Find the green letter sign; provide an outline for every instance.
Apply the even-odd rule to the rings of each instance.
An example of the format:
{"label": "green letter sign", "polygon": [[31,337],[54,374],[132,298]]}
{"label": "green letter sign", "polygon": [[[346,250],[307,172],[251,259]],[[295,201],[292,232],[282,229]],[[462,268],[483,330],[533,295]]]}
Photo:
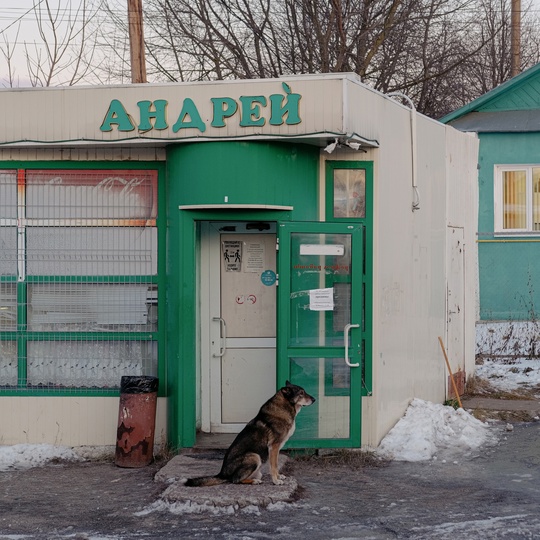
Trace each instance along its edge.
{"label": "green letter sign", "polygon": [[135,127],[122,104],[119,100],[113,99],[110,104],[109,109],[103,122],[100,128],[101,131],[106,132],[112,131],[112,125],[116,124],[118,131],[131,131],[135,129]]}

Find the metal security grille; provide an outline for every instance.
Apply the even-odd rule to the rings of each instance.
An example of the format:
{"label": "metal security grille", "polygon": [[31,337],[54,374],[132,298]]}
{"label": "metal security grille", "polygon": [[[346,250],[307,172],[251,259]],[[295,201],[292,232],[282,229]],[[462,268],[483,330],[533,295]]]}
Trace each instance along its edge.
{"label": "metal security grille", "polygon": [[118,388],[122,375],[157,375],[158,348],[157,343],[157,171],[147,170],[0,170],[0,388],[6,391],[89,389],[103,390]]}

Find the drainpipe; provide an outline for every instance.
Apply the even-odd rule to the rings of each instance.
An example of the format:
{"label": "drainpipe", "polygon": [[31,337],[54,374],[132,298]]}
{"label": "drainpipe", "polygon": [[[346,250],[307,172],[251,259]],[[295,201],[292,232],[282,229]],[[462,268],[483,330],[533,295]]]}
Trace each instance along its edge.
{"label": "drainpipe", "polygon": [[420,199],[417,181],[417,138],[416,115],[416,109],[412,100],[405,94],[398,92],[387,93],[387,96],[400,98],[405,101],[406,101],[410,108],[410,119],[411,141],[412,185],[413,193],[412,211],[420,210]]}

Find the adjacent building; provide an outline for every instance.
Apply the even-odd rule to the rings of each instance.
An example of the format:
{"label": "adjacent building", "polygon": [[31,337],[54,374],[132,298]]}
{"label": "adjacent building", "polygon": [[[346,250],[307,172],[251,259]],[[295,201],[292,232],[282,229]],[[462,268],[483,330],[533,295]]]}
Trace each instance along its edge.
{"label": "adjacent building", "polygon": [[441,121],[462,131],[477,134],[480,142],[478,179],[479,191],[478,244],[479,268],[479,309],[477,353],[482,356],[495,357],[538,356],[540,297],[540,267],[538,260],[540,253],[540,63],[447,116]]}

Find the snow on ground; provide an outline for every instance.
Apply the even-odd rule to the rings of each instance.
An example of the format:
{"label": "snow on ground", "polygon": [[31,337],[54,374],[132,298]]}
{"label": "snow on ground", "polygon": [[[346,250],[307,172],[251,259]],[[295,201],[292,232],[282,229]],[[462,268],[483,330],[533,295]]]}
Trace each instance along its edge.
{"label": "snow on ground", "polygon": [[16,469],[27,469],[42,466],[48,463],[62,461],[80,461],[81,459],[77,453],[71,448],[46,444],[18,444],[9,446],[0,446],[0,471],[4,471]]}
{"label": "snow on ground", "polygon": [[490,359],[486,359],[482,365],[476,366],[475,374],[482,379],[486,379],[494,388],[504,391],[510,391],[521,388],[540,386],[540,362],[538,359],[516,358],[518,359],[507,360],[503,362]]}
{"label": "snow on ground", "polygon": [[[481,422],[462,409],[455,410],[451,407],[415,399],[411,403],[404,416],[385,437],[376,451],[378,455],[391,459],[405,461],[418,461],[431,459],[454,452],[462,455],[474,451],[487,444],[492,444],[495,439],[494,428]],[[0,471],[30,468],[57,462],[74,462],[92,458],[99,449],[93,451],[42,444],[20,444],[11,446],[0,446]],[[509,391],[525,386],[533,386],[540,385],[540,361],[521,359],[507,363],[495,362],[487,359],[483,365],[477,366],[476,375],[487,380],[496,388]]]}

